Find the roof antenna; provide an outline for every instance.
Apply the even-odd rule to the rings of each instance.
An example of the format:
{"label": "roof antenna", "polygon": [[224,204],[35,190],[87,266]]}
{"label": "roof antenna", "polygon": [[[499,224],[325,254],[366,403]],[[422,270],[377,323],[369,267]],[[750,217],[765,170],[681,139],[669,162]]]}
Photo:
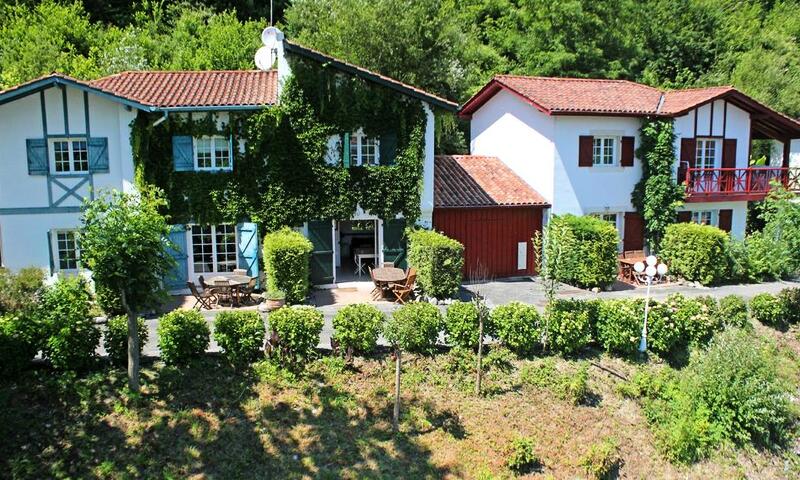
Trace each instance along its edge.
{"label": "roof antenna", "polygon": [[272,26],[274,25],[273,20],[273,0],[270,0],[270,26]]}

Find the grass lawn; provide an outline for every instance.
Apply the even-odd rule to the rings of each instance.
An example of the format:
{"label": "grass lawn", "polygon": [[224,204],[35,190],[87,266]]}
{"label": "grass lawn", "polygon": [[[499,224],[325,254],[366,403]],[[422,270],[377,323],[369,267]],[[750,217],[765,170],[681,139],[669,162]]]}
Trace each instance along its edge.
{"label": "grass lawn", "polygon": [[[585,478],[578,459],[595,443],[610,437],[617,441],[622,462],[618,474],[623,478],[797,478],[799,461],[791,449],[779,452],[724,449],[710,459],[687,467],[671,465],[659,454],[637,403],[616,393],[616,386],[637,367],[630,362],[598,354],[588,357],[591,401],[577,407],[546,387],[529,387],[520,382],[520,369],[532,360],[515,361],[512,373],[489,373],[486,397],[474,397],[470,378],[454,373],[452,356],[440,355],[433,359],[408,357],[404,364],[403,418],[400,435],[391,433],[393,364],[390,356],[377,355],[345,369],[341,362],[327,357],[314,363],[303,378],[295,378],[265,362],[238,373],[218,357],[211,356],[180,370],[156,363],[143,369],[143,396],[124,395],[125,371],[108,369],[81,376],[57,375],[44,367],[30,372],[14,383],[0,383],[0,477],[21,478],[437,478],[512,478],[512,473],[505,465],[509,443],[519,436],[533,437],[544,466],[521,477]],[[796,330],[781,333],[758,326],[759,334],[776,336],[784,348],[797,353]],[[555,364],[560,371],[572,371],[575,361],[559,359]]]}

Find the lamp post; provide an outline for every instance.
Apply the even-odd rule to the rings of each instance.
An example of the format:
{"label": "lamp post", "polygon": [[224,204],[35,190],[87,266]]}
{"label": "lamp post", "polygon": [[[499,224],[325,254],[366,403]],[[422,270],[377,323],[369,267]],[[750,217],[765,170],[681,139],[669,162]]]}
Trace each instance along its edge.
{"label": "lamp post", "polygon": [[646,265],[642,262],[636,262],[633,269],[638,273],[645,273],[647,285],[645,306],[643,327],[640,341],[639,350],[643,354],[647,348],[647,325],[649,309],[649,305],[650,289],[653,279],[657,274],[662,276],[666,274],[668,269],[665,263],[658,263],[658,260],[655,256],[651,255],[646,258]]}

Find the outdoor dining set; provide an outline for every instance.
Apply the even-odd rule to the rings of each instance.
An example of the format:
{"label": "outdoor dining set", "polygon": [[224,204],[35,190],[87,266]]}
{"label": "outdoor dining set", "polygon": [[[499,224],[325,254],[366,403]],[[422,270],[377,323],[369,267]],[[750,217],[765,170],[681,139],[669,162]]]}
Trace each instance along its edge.
{"label": "outdoor dining set", "polygon": [[403,304],[410,299],[414,292],[414,288],[416,281],[417,273],[414,268],[409,268],[405,270],[395,267],[393,263],[385,263],[379,268],[368,268],[374,287],[371,293],[373,300],[389,297],[394,297],[393,300],[397,303]]}
{"label": "outdoor dining set", "polygon": [[254,294],[258,278],[248,276],[245,269],[237,269],[228,275],[219,275],[206,280],[202,275],[198,277],[198,285],[190,281],[186,284],[196,301],[193,308],[202,308],[211,309],[215,306],[225,306],[236,307],[247,304],[255,304],[258,300]]}
{"label": "outdoor dining set", "polygon": [[[626,251],[619,254],[619,280],[634,285],[646,285],[648,280],[645,272],[636,270],[635,265],[639,263],[645,264],[647,256],[644,250],[635,250],[633,251]],[[666,275],[656,274],[651,279],[652,284],[667,282]]]}

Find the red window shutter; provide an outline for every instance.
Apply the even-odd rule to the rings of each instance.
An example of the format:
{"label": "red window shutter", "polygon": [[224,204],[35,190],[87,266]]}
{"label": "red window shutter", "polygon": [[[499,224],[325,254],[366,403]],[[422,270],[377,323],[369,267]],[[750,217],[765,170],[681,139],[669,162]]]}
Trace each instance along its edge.
{"label": "red window shutter", "polygon": [[690,211],[682,211],[678,212],[677,217],[679,223],[687,223],[691,222],[691,219],[692,215]]}
{"label": "red window shutter", "polygon": [[722,168],[736,168],[736,161],[737,139],[724,139],[723,143],[722,158]]}
{"label": "red window shutter", "polygon": [[719,211],[718,226],[719,228],[727,232],[730,232],[732,228],[732,209],[722,209]]}
{"label": "red window shutter", "polygon": [[680,160],[677,177],[677,182],[680,184],[685,182],[686,178],[687,167],[694,167],[696,155],[696,138],[682,138],[680,148]]}
{"label": "red window shutter", "polygon": [[621,142],[621,166],[626,167],[632,167],[634,164],[634,137],[622,137]]}
{"label": "red window shutter", "polygon": [[578,167],[593,167],[593,136],[579,136],[579,150]]}
{"label": "red window shutter", "polygon": [[637,212],[626,212],[624,215],[624,226],[623,247],[624,251],[644,250],[644,222],[642,216]]}

